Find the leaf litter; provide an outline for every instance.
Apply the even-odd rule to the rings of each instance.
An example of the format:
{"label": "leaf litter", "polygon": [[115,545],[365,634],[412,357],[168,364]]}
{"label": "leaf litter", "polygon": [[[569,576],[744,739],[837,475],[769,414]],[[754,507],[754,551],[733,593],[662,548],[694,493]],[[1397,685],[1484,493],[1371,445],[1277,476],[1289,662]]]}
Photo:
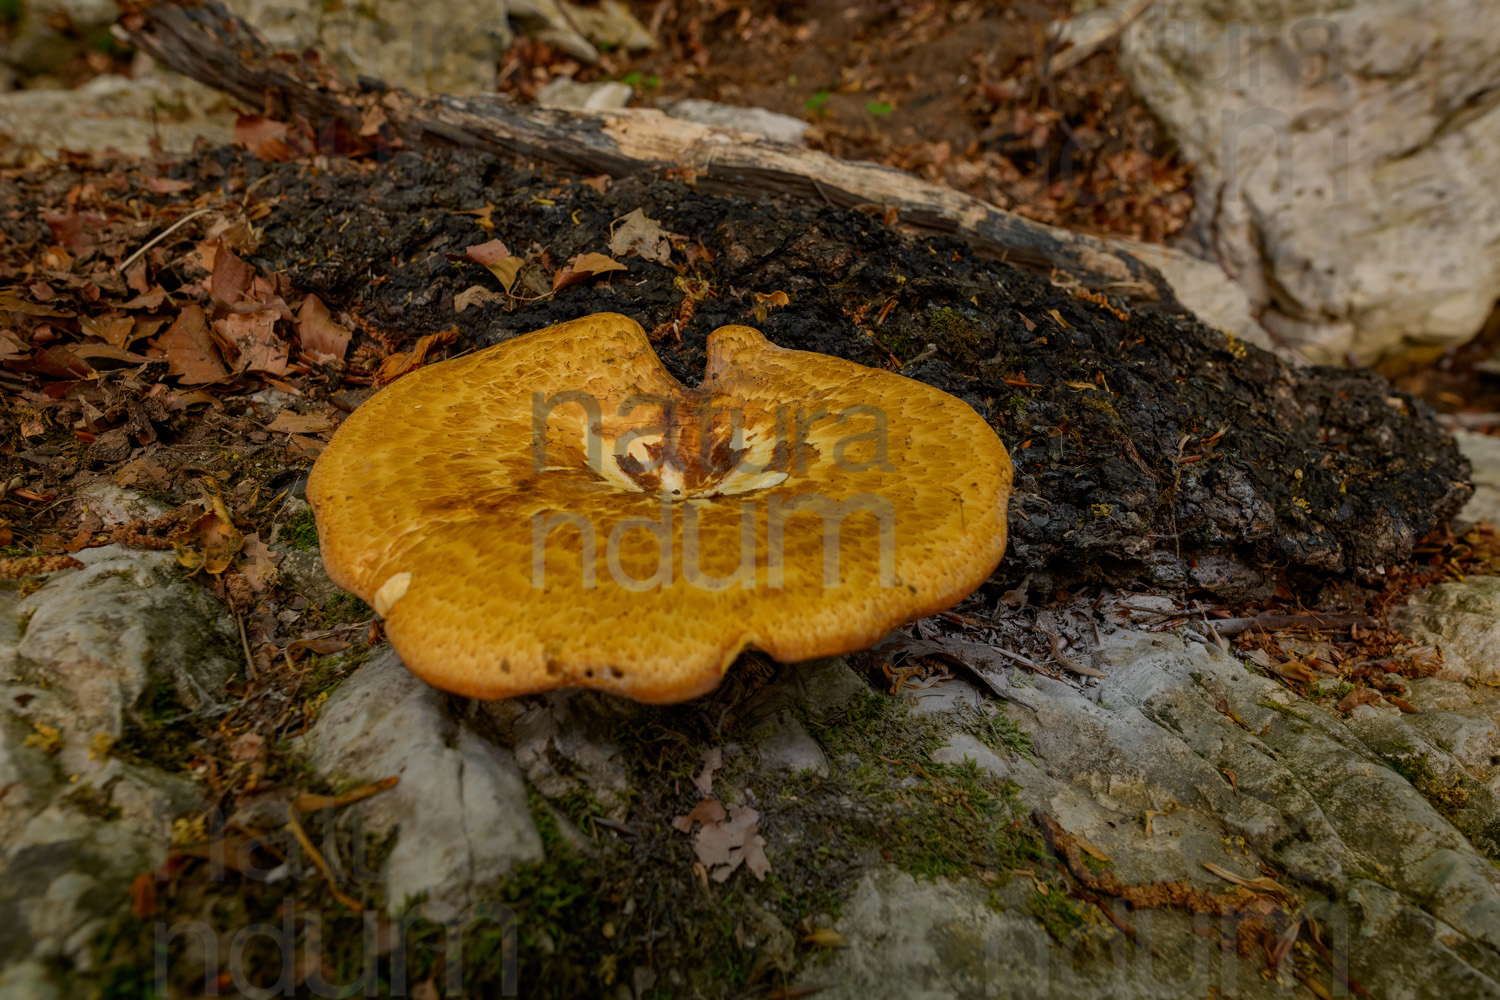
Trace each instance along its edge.
{"label": "leaf litter", "polygon": [[692,835],[694,852],[698,862],[715,882],[725,883],[742,864],[761,882],[772,869],[765,853],[766,839],[758,833],[759,812],[745,804],[731,804],[727,809],[712,793],[714,772],[722,766],[722,748],[715,747],[706,751],[702,771],[692,781],[703,797],[691,811],[673,819],[672,825],[679,833]]}

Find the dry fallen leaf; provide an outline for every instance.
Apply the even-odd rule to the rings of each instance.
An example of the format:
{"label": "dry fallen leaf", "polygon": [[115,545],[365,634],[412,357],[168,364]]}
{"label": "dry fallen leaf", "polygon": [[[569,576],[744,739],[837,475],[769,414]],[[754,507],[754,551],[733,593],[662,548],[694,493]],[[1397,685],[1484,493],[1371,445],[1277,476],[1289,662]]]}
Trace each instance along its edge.
{"label": "dry fallen leaf", "polygon": [[314,458],[324,449],[324,442],[319,439],[295,434],[288,436],[286,449],[287,461],[294,463],[306,458]]}
{"label": "dry fallen leaf", "polygon": [[105,344],[74,344],[68,349],[74,357],[95,367],[94,362],[100,359],[112,360],[131,365],[146,363],[153,359],[123,349]]}
{"label": "dry fallen leaf", "polygon": [[329,364],[343,360],[351,337],[351,332],[333,320],[325,304],[316,295],[308,294],[301,304],[297,325],[297,330],[303,349],[316,363]]}
{"label": "dry fallen leaf", "polygon": [[713,786],[713,774],[723,766],[722,747],[711,747],[704,752],[703,765],[699,774],[692,779],[695,787],[703,797],[707,797],[712,794]]}
{"label": "dry fallen leaf", "polygon": [[143,180],[143,185],[149,190],[158,194],[177,194],[191,189],[194,185],[193,181],[172,179],[161,177],[148,177]]}
{"label": "dry fallen leaf", "polygon": [[303,649],[318,655],[328,655],[346,650],[352,645],[348,642],[326,637],[324,638],[311,638],[294,640],[286,646],[287,653],[294,653]]}
{"label": "dry fallen leaf", "polygon": [[156,875],[152,872],[143,872],[136,876],[130,888],[132,915],[139,919],[147,919],[158,914],[158,898],[156,890]]}
{"label": "dry fallen leaf", "polygon": [[295,153],[289,141],[289,125],[254,115],[239,115],[235,125],[235,139],[259,159],[276,162],[285,162],[294,158]]}
{"label": "dry fallen leaf", "polygon": [[258,532],[245,536],[239,567],[241,573],[254,591],[258,593],[264,591],[275,579],[277,567],[283,556],[272,551],[259,537]]}
{"label": "dry fallen leaf", "polygon": [[1075,843],[1085,852],[1100,862],[1108,863],[1112,863],[1112,859],[1095,846],[1078,834],[1074,834],[1073,837]]}
{"label": "dry fallen leaf", "polygon": [[836,930],[829,928],[819,928],[804,936],[803,941],[818,947],[829,948],[841,948],[850,946],[848,940]]}
{"label": "dry fallen leaf", "polygon": [[210,295],[215,301],[231,306],[240,303],[251,286],[255,276],[253,268],[233,252],[222,236],[216,241],[213,264],[208,284]]}
{"label": "dry fallen leaf", "polygon": [[383,359],[374,377],[375,387],[382,387],[419,368],[425,361],[428,355],[439,348],[453,343],[457,338],[457,327],[437,334],[423,335],[411,351],[394,353]]}
{"label": "dry fallen leaf", "polygon": [[224,572],[232,563],[244,544],[244,536],[235,526],[221,498],[213,496],[210,502],[210,509],[172,537],[172,541],[179,563],[192,572],[202,569],[214,575]]}
{"label": "dry fallen leaf", "polygon": [[71,317],[73,313],[34,303],[25,301],[11,291],[0,291],[0,311],[18,312],[27,315],[49,317]]}
{"label": "dry fallen leaf", "polygon": [[310,434],[326,433],[336,428],[337,423],[330,415],[322,413],[306,414],[284,408],[270,424],[266,425],[266,430],[275,433]]}
{"label": "dry fallen leaf", "polygon": [[450,259],[462,259],[481,264],[491,271],[501,283],[507,293],[511,292],[524,262],[522,258],[512,255],[499,239],[468,247],[462,255],[449,255]]}
{"label": "dry fallen leaf", "polygon": [[476,223],[487,233],[493,233],[495,228],[493,217],[494,205],[486,205],[483,209],[458,211],[453,214],[460,215],[470,215],[476,217]]}
{"label": "dry fallen leaf", "polygon": [[732,806],[727,820],[701,825],[694,841],[694,851],[699,861],[708,868],[712,879],[718,882],[725,882],[742,863],[759,879],[763,880],[770,870],[769,862],[764,853],[765,841],[757,832],[759,813],[749,806]]}
{"label": "dry fallen leaf", "polygon": [[472,306],[477,306],[495,302],[501,302],[506,301],[502,296],[480,285],[474,285],[454,296],[454,308],[456,313],[461,313]]}
{"label": "dry fallen leaf", "polygon": [[645,259],[664,264],[668,263],[671,253],[671,246],[667,234],[657,221],[648,218],[640,207],[616,221],[608,246],[611,252],[620,257],[633,253]]}
{"label": "dry fallen leaf", "polygon": [[1246,878],[1212,863],[1206,861],[1203,866],[1212,873],[1232,883],[1257,891],[1285,899],[1288,895],[1287,889],[1275,881],[1267,877]]}
{"label": "dry fallen leaf", "polygon": [[790,306],[790,297],[783,291],[777,290],[770,293],[755,292],[753,296],[756,305],[752,311],[758,322],[764,323],[768,314],[771,309]]}
{"label": "dry fallen leaf", "polygon": [[388,117],[383,109],[378,105],[371,105],[365,109],[362,115],[359,136],[366,138],[378,135],[382,127],[388,124]]}
{"label": "dry fallen leaf", "polygon": [[553,287],[554,292],[607,272],[628,270],[625,265],[603,254],[597,253],[587,253],[579,256],[554,276]]}
{"label": "dry fallen leaf", "polygon": [[52,346],[33,355],[22,368],[42,374],[52,378],[75,380],[91,378],[94,369],[70,347]]}
{"label": "dry fallen leaf", "polygon": [[275,333],[275,324],[279,317],[274,311],[232,314],[214,321],[211,328],[221,346],[230,346],[239,354],[235,369],[238,372],[263,372],[275,375],[287,374],[288,368],[289,344]]}
{"label": "dry fallen leaf", "polygon": [[691,833],[694,822],[705,825],[722,822],[727,815],[722,805],[717,799],[705,798],[699,802],[697,806],[686,815],[675,817],[672,822],[673,828],[684,834]]}
{"label": "dry fallen leaf", "polygon": [[259,733],[247,732],[234,737],[229,743],[229,756],[232,761],[241,762],[252,762],[262,757],[265,751],[265,737]]}
{"label": "dry fallen leaf", "polygon": [[1335,706],[1339,712],[1349,712],[1359,705],[1379,705],[1382,699],[1380,694],[1372,689],[1362,688],[1350,692]]}
{"label": "dry fallen leaf", "polygon": [[30,346],[24,342],[13,332],[6,330],[0,330],[0,361],[23,357],[30,352]]}
{"label": "dry fallen leaf", "polygon": [[172,326],[155,340],[156,351],[169,362],[168,375],[177,377],[182,385],[198,385],[220,381],[228,376],[228,372],[208,331],[206,318],[202,309],[193,303],[184,308]]}
{"label": "dry fallen leaf", "polygon": [[157,286],[132,298],[120,304],[119,308],[126,310],[153,310],[159,308],[167,298],[167,293],[161,287]]}
{"label": "dry fallen leaf", "polygon": [[135,325],[135,319],[129,316],[113,315],[101,317],[80,317],[79,321],[80,331],[84,336],[97,338],[116,348],[125,348],[133,338],[131,335]]}
{"label": "dry fallen leaf", "polygon": [[1289,660],[1271,667],[1272,671],[1284,679],[1297,683],[1315,684],[1318,680],[1317,674],[1300,660]]}

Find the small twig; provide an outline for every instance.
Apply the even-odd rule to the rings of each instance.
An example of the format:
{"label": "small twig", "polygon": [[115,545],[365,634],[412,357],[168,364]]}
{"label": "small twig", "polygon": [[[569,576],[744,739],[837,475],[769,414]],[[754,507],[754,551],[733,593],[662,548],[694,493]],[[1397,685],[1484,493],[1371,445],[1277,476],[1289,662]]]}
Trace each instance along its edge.
{"label": "small twig", "polygon": [[129,256],[118,266],[117,270],[122,273],[139,258],[178,229],[190,221],[215,210],[211,208],[204,208],[191,213],[180,219]]}
{"label": "small twig", "polygon": [[1341,980],[1346,989],[1358,996],[1369,1000],[1371,994],[1346,974],[1347,958],[1341,963],[1336,961],[1331,949],[1322,941],[1320,931],[1316,922],[1310,917],[1304,915],[1303,919],[1308,926],[1308,940],[1329,969]]}
{"label": "small twig", "polygon": [[602,816],[589,816],[592,823],[612,830],[622,835],[638,839],[640,835],[636,829],[625,823]]}
{"label": "small twig", "polygon": [[231,608],[233,612],[246,662],[248,679],[253,680],[258,679],[258,672],[255,667],[242,615],[231,601]]}
{"label": "small twig", "polygon": [[1015,661],[1033,671],[1046,675],[1047,671],[1044,665],[1028,657],[997,646],[992,649],[997,653]]}
{"label": "small twig", "polygon": [[363,913],[362,904],[343,893],[337,886],[334,873],[324,857],[313,844],[300,823],[296,808],[288,809],[287,820],[287,828],[328,881],[331,893],[336,900],[355,913]]}
{"label": "small twig", "polygon": [[936,344],[929,343],[923,351],[915,357],[904,363],[904,366],[910,366],[930,358],[936,355],[938,348]]}
{"label": "small twig", "polygon": [[1204,623],[1207,627],[1210,635],[1214,641],[1215,645],[1223,652],[1227,653],[1229,650],[1229,645],[1227,641],[1216,628],[1214,622],[1209,619],[1205,610],[1202,614]]}
{"label": "small twig", "polygon": [[312,794],[302,794],[293,802],[294,808],[302,812],[313,812],[331,808],[335,808],[354,803],[395,787],[400,781],[399,776],[391,776],[365,785],[339,796],[328,796]]}
{"label": "small twig", "polygon": [[1084,676],[1098,678],[1107,678],[1107,675],[1090,667],[1085,666],[1065,656],[1060,649],[1057,635],[1049,630],[1047,633],[1051,646],[1054,662],[1073,673]]}

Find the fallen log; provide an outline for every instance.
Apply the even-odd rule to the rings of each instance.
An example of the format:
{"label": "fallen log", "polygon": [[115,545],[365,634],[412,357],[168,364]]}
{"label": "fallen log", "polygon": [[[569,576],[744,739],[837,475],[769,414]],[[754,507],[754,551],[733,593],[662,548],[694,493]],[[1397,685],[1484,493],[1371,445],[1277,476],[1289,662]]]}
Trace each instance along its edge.
{"label": "fallen log", "polygon": [[690,177],[701,193],[755,198],[783,195],[833,207],[895,210],[903,226],[922,235],[956,235],[982,255],[1045,273],[1059,271],[1084,288],[1181,311],[1169,286],[1156,270],[1108,241],[1038,223],[953,190],[880,165],[854,162],[728,130],[682,121],[646,108],[597,113],[525,107],[497,97],[420,96],[365,78],[350,84],[314,57],[275,53],[248,25],[217,2],[195,7],[159,2],[122,19],[127,41],[163,64],[285,122],[305,117],[320,134],[336,128],[353,137],[380,132],[387,141],[409,149],[440,144],[551,163],[588,175],[604,174],[617,178],[672,169]]}

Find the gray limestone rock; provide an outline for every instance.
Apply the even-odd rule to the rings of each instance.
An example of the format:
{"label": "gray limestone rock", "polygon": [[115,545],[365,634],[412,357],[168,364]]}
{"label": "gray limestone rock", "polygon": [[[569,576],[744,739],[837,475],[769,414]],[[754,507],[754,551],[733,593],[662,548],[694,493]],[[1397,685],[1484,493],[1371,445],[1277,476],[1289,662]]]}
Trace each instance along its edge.
{"label": "gray limestone rock", "polygon": [[172,552],[138,552],[110,545],[77,553],[86,568],[54,574],[43,587],[21,600],[16,609],[25,629],[16,646],[14,671],[20,681],[40,687],[58,700],[65,760],[71,760],[99,734],[112,741],[120,737],[127,718],[164,684],[186,709],[210,713],[225,701],[224,684],[240,665],[234,629],[223,606],[197,584],[186,579]]}
{"label": "gray limestone rock", "polygon": [[1195,167],[1199,230],[1209,251],[1243,287],[1263,326],[1313,360],[1343,364],[1349,352],[1366,361],[1408,346],[1459,343],[1477,333],[1500,294],[1500,101],[1500,7],[1486,0],[1158,0],[1153,4],[1111,3],[1117,11],[1145,8],[1124,30],[1120,65]]}
{"label": "gray limestone rock", "polygon": [[160,73],[133,79],[117,76],[100,76],[76,90],[50,89],[19,90],[0,96],[0,133],[8,137],[12,148],[30,147],[52,156],[60,150],[113,150],[128,156],[150,156],[157,141],[168,154],[186,154],[201,137],[214,144],[232,143],[235,116],[230,99],[177,74]]}
{"label": "gray limestone rock", "polygon": [[541,858],[541,841],[529,812],[525,784],[511,752],[493,743],[462,710],[466,703],[426,685],[405,669],[393,650],[386,649],[360,668],[333,693],[305,741],[310,760],[320,773],[348,780],[376,780],[396,775],[400,784],[351,808],[345,821],[359,820],[365,830],[382,836],[397,830],[397,841],[382,872],[390,908],[398,913],[410,899],[426,893],[425,914],[442,921],[470,908],[483,892],[518,864]]}
{"label": "gray limestone rock", "polygon": [[59,977],[90,971],[95,939],[112,915],[127,902],[130,881],[164,861],[173,820],[195,806],[199,798],[190,778],[121,760],[107,751],[141,712],[165,710],[211,714],[225,703],[224,683],[237,666],[223,607],[183,574],[170,553],[136,552],[112,546],[78,553],[86,568],[53,573],[40,588],[21,598],[10,581],[0,591],[0,996],[20,998],[79,995]]}

